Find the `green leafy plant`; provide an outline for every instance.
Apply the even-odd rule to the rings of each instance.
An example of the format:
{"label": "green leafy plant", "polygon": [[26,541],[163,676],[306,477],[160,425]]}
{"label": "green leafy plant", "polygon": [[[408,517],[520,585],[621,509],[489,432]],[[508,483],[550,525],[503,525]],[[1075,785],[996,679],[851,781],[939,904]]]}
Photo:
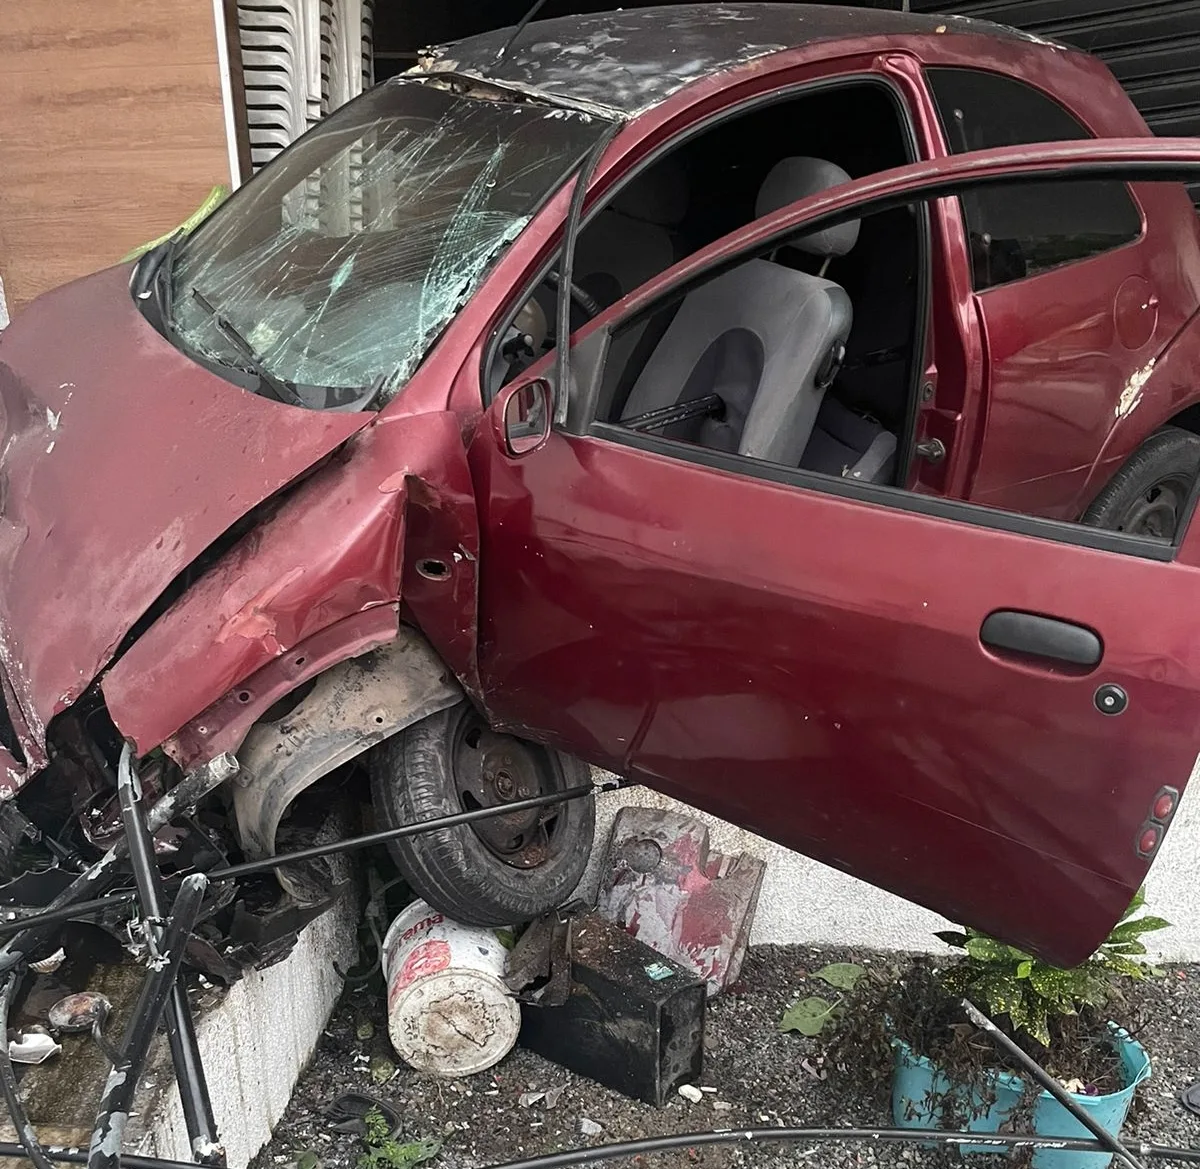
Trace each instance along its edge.
{"label": "green leafy plant", "polygon": [[1159,972],[1152,966],[1137,959],[1148,952],[1141,936],[1170,926],[1164,918],[1147,915],[1137,916],[1145,904],[1144,890],[1140,890],[1118,924],[1091,958],[1071,970],[1050,965],[1023,951],[973,930],[938,932],[938,938],[964,951],[966,956],[938,976],[948,994],[972,999],[995,1015],[1008,1016],[1015,1036],[1023,1032],[1043,1046],[1051,1046],[1050,1022],[1057,1017],[1076,1014],[1085,1007],[1101,1008],[1119,996],[1120,979],[1142,980]]}
{"label": "green leafy plant", "polygon": [[[796,1031],[807,1036],[816,1036],[832,1021],[840,1017],[845,999],[841,995],[833,1002],[818,996],[808,996],[791,1005],[783,1014],[780,1024],[781,1031]],[[864,967],[851,963],[832,963],[815,972],[812,976],[840,990],[847,992],[851,991],[865,972]]]}
{"label": "green leafy plant", "polygon": [[393,1138],[387,1121],[378,1108],[373,1108],[365,1114],[364,1152],[358,1158],[358,1169],[409,1169],[438,1155],[442,1147],[442,1142],[433,1137],[405,1143],[400,1143]]}

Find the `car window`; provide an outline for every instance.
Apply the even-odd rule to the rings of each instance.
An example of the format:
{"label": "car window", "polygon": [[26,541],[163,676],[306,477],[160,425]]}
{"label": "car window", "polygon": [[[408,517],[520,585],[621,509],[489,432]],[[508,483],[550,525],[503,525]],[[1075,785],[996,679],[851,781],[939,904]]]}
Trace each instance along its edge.
{"label": "car window", "polygon": [[222,366],[263,368],[273,382],[290,383],[300,405],[343,407],[377,382],[384,402],[402,388],[448,323],[478,287],[492,264],[605,131],[608,123],[569,110],[515,99],[457,93],[429,82],[398,79],[375,87],[317,126],[260,172],[179,245],[169,276],[168,318],[171,338],[187,351]]}
{"label": "car window", "polygon": [[[1031,182],[1020,187],[978,191],[960,199],[971,245],[974,288],[979,291],[1034,275],[1117,248],[1141,236],[1142,217],[1125,184],[1113,180],[1081,183]],[[954,153],[1039,142],[1086,139],[1094,137],[1072,114],[1046,95],[1014,79],[977,70],[952,68],[926,71],[950,150]]]}
{"label": "car window", "polygon": [[[928,200],[916,200],[770,241],[715,266],[703,278],[686,277],[604,331],[582,339],[574,359],[580,390],[568,409],[567,430],[734,473],[1087,546],[1169,560],[1188,522],[1200,460],[1200,437],[1181,422],[1158,430],[1123,467],[1096,478],[1089,470],[1102,448],[1075,441],[1094,417],[1099,430],[1131,402],[1126,371],[1138,358],[1114,352],[1108,379],[1092,358],[1111,342],[1109,317],[1047,310],[1047,295],[1032,301],[1028,341],[1007,365],[1008,386],[1017,368],[1021,385],[992,404],[1004,425],[991,431],[980,455],[971,425],[961,425],[962,394],[972,391],[929,331],[931,300],[938,299],[930,265]],[[1087,394],[1059,393],[1084,375],[1092,379]],[[1062,357],[1065,336],[1083,357]],[[1013,196],[1027,180],[1002,186]]]}

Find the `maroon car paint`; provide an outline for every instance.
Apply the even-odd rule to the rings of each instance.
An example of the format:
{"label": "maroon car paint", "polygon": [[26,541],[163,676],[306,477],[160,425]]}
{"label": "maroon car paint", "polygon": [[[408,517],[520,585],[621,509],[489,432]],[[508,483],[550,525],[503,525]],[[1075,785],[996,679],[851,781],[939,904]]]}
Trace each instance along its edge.
{"label": "maroon car paint", "polygon": [[[470,502],[462,487],[466,472],[457,417],[442,411],[412,416],[382,418],[288,496],[277,513],[240,542],[134,644],[105,676],[102,686],[113,720],[143,753],[158,744],[245,679],[333,623],[374,608],[398,603],[403,559],[414,550],[404,539],[405,518],[413,480],[425,476],[433,497],[452,510]],[[474,509],[458,530],[462,541],[471,540]],[[358,634],[347,637],[348,653]]]}
{"label": "maroon car paint", "polygon": [[[1200,569],[1200,533],[1194,524],[1173,564],[1095,550],[729,473],[623,443],[618,436],[553,434],[544,448],[519,461],[506,456],[482,407],[480,365],[493,331],[557,243],[569,194],[554,196],[499,261],[400,396],[377,416],[304,412],[256,397],[193,365],[139,317],[119,270],[94,277],[35,302],[1,340],[0,659],[27,766],[0,750],[0,789],[10,794],[43,765],[45,724],[90,685],[169,581],[239,517],[333,454],[120,657],[101,679],[113,721],[143,752],[167,741],[179,759],[196,763],[239,738],[251,710],[307,676],[308,654],[334,662],[391,629],[399,602],[496,723],[636,777],[890,889],[1067,963],[1086,956],[1124,908],[1150,863],[1137,850],[1159,789],[1184,787],[1200,746],[1200,618],[1192,617]],[[922,413],[918,437],[943,436],[950,457],[913,474],[918,491],[1060,515],[1086,502],[1145,435],[1200,397],[1194,312],[1200,283],[1195,214],[1178,199],[1137,189],[1149,227],[1099,303],[1092,281],[1055,280],[1050,332],[1103,313],[1089,340],[1115,372],[1097,393],[1103,409],[1054,420],[1072,454],[1055,497],[1042,507],[1027,485],[1045,473],[1044,450],[1029,452],[1014,421],[1026,410],[1024,318],[981,307],[971,290],[962,222],[952,198],[934,204],[931,377],[937,396]],[[877,29],[863,10],[860,31],[765,55],[686,83],[623,127],[598,166],[587,202],[593,207],[628,168],[684,130],[732,105],[808,80],[868,72],[889,78],[909,107],[924,162],[839,189],[754,224],[685,261],[588,326],[591,332],[716,260],[805,217],[885,192],[914,194],[947,177],[1041,171],[1085,161],[1200,163],[1200,144],[1155,142],[1109,73],[1087,57],[1018,38]],[[922,64],[959,64],[1014,74],[1054,95],[1100,133],[1127,138],[947,157],[921,74]],[[1105,638],[1105,660],[1092,673],[1052,672],[984,650],[979,625],[994,608],[1025,608],[1089,625]],[[1130,279],[1144,280],[1159,297],[1148,340],[1116,303]],[[1129,691],[1130,709],[1114,720],[1094,709],[1094,690],[1109,681]],[[1015,359],[990,377],[985,362],[995,352]],[[1051,293],[1040,293],[1030,311],[1049,312]],[[712,35],[746,35],[732,19]]]}
{"label": "maroon car paint", "polygon": [[[29,730],[23,745],[35,771],[42,756],[46,723],[78,697],[108,661],[123,637],[176,575],[235,521],[301,474],[371,419],[361,416],[299,411],[244,391],[192,362],[152,329],[138,312],[128,290],[127,267],[89,277],[36,300],[7,331],[0,345],[0,394],[3,400],[3,502],[0,520],[0,659]],[[4,784],[11,791],[21,782],[10,765]]]}

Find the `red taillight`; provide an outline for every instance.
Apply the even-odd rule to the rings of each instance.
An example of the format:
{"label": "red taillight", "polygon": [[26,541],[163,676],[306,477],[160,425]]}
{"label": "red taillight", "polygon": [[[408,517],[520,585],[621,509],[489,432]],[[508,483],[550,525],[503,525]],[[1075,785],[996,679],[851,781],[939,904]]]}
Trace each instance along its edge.
{"label": "red taillight", "polygon": [[1152,806],[1151,819],[1164,825],[1175,812],[1179,797],[1179,793],[1176,788],[1163,786],[1157,794]]}
{"label": "red taillight", "polygon": [[1148,858],[1157,848],[1162,836],[1162,828],[1158,825],[1149,825],[1144,827],[1138,840],[1137,851],[1140,856]]}

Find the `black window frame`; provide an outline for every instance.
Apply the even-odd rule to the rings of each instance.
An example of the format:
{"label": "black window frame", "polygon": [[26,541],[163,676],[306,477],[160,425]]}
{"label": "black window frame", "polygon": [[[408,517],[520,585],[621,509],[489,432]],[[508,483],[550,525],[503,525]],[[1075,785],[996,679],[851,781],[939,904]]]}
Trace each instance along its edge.
{"label": "black window frame", "polygon": [[[937,117],[945,148],[951,156],[965,153],[956,143],[948,119],[948,110],[938,91],[937,77],[956,75],[992,81],[1015,90],[1021,90],[1047,104],[1079,132],[1069,138],[1026,138],[1022,135],[1015,143],[991,143],[980,146],[968,146],[968,150],[987,149],[1003,145],[1031,145],[1051,140],[1096,141],[1099,137],[1083,119],[1054,95],[1023,79],[985,68],[957,65],[930,65],[923,69],[924,82]],[[1137,245],[1145,239],[1147,224],[1145,211],[1128,182],[1120,182],[1125,199],[1137,222],[1137,233],[1117,242],[1079,256],[1073,256],[1020,275],[993,281],[981,280],[978,255],[972,254],[970,260],[972,288],[978,295],[1033,279]],[[957,201],[968,245],[972,237],[971,223],[972,211],[960,197]]]}
{"label": "black window frame", "polygon": [[[828,228],[844,221],[912,202],[928,205],[938,198],[956,195],[961,187],[983,187],[1041,180],[1093,181],[1108,171],[1125,173],[1134,168],[1146,172],[1143,181],[1179,181],[1188,166],[1159,160],[1149,164],[1107,163],[1091,168],[1096,174],[1077,175],[1071,163],[1036,176],[1020,175],[935,185],[917,194],[877,196],[854,208],[827,214],[775,234],[746,249],[725,255],[668,287],[652,301],[598,329],[571,347],[571,407],[566,425],[555,425],[556,432],[611,442],[655,455],[753,479],[990,529],[1164,563],[1175,561],[1200,503],[1200,477],[1193,486],[1174,538],[1169,541],[988,507],[967,501],[923,494],[904,487],[876,484],[785,466],[631,430],[596,417],[610,333],[747,260],[771,252],[793,234]],[[923,297],[924,312],[928,313],[928,290]]]}
{"label": "black window frame", "polygon": [[[725,122],[770,106],[789,102],[815,93],[869,84],[883,89],[896,106],[909,162],[914,163],[924,158],[913,110],[903,91],[893,78],[883,73],[857,70],[849,73],[795,82],[740,100],[701,119],[661,143],[624,172],[587,207],[579,222],[580,232],[619,195],[622,190],[655,164],[685,144]],[[486,409],[493,399],[488,386],[489,373],[508,328],[537,288],[559,265],[562,252],[562,234],[565,224],[557,227],[559,238],[545,261],[507,302],[484,347],[479,371],[482,401]],[[624,125],[634,125],[635,118]]]}

